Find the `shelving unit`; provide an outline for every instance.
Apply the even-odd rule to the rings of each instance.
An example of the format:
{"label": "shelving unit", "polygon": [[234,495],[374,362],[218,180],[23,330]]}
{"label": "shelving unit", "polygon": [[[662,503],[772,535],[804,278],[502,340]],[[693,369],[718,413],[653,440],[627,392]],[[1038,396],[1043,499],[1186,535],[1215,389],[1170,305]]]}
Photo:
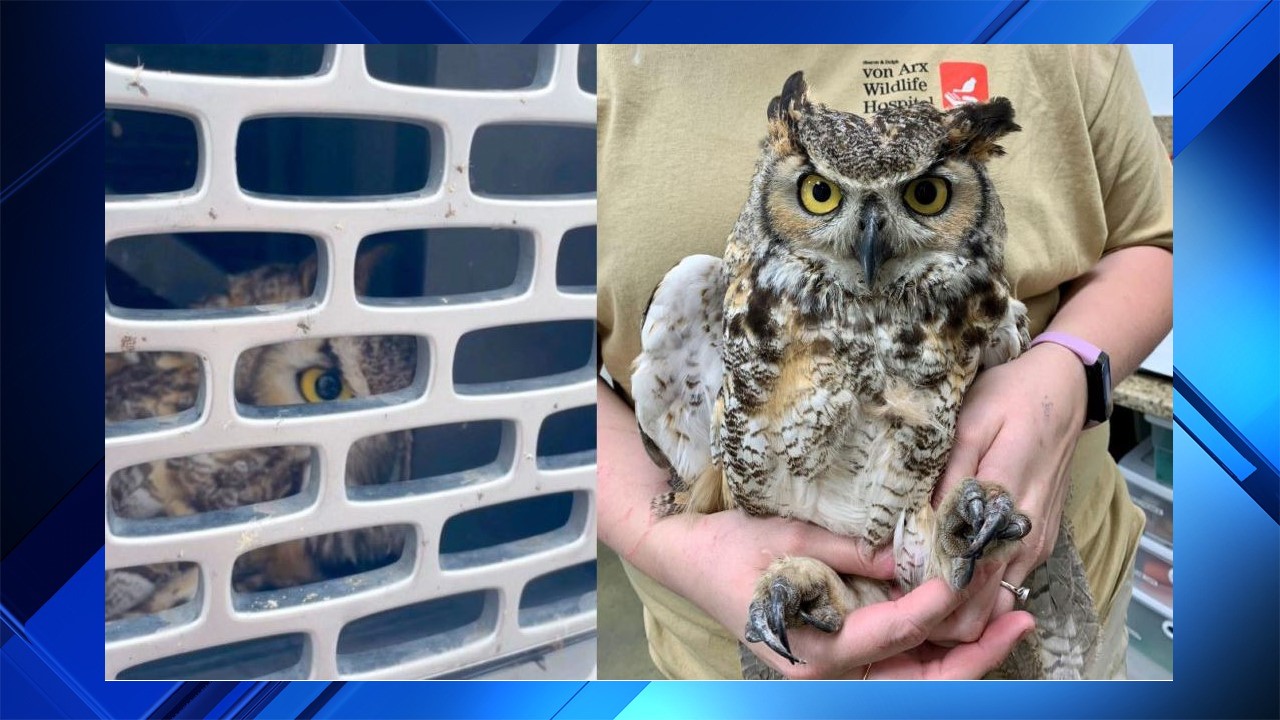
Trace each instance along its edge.
{"label": "shelving unit", "polygon": [[1172,680],[1173,654],[1173,490],[1170,434],[1172,425],[1170,420],[1148,414],[1120,408],[1112,424],[1122,423],[1126,415],[1132,415],[1137,443],[1119,456],[1119,468],[1127,483],[1131,498],[1147,517],[1147,525],[1141,538],[1133,572],[1133,595],[1130,602],[1126,628],[1129,634],[1128,675],[1130,679],[1153,680]]}

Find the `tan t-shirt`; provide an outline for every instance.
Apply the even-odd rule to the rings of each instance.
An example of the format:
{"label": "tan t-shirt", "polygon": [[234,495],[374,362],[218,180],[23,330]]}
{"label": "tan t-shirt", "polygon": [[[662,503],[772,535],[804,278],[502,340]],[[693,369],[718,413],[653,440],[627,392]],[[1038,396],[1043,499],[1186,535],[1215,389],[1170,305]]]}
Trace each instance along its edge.
{"label": "tan t-shirt", "polygon": [[[991,177],[1005,207],[1009,232],[1005,261],[1015,295],[1028,305],[1033,335],[1043,329],[1059,304],[1060,286],[1086,273],[1104,253],[1133,244],[1172,248],[1172,167],[1154,126],[1131,58],[1121,46],[601,46],[599,50],[599,204],[598,320],[602,363],[624,392],[630,393],[630,364],[638,352],[643,308],[661,277],[684,256],[697,253],[719,255],[747,194],[765,127],[766,107],[790,73],[803,68],[814,100],[836,108],[869,114],[887,103],[930,102],[944,110],[960,102],[1010,97],[1023,130],[1001,140],[1009,154],[990,163]],[[1144,523],[1107,451],[1108,425],[1083,433],[1071,468],[1073,487],[1067,508],[1100,613],[1108,613]],[[698,609],[633,569],[627,569],[646,608],[646,627],[655,663],[671,677],[730,677],[738,675],[734,638]]]}

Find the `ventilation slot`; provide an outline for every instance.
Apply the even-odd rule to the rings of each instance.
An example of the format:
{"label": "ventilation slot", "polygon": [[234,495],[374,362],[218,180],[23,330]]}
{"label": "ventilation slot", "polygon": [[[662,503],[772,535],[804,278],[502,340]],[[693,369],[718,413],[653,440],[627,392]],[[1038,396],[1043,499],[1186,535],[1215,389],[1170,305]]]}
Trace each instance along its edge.
{"label": "ventilation slot", "polygon": [[477,194],[502,197],[568,195],[594,193],[596,189],[595,129],[589,126],[496,124],[480,127],[475,134],[470,156],[472,190]]}
{"label": "ventilation slot", "polygon": [[125,467],[113,473],[108,484],[109,513],[108,518],[113,533],[122,537],[187,532],[282,515],[303,509],[315,500],[314,451],[306,446],[276,446],[243,449],[172,458]]}
{"label": "ventilation slot", "polygon": [[[109,437],[191,423],[197,419],[202,398],[202,366],[196,354],[171,352],[134,352],[130,350],[138,339],[128,335],[126,341],[121,343],[121,353],[105,353],[105,420]],[[163,388],[164,392],[156,392],[155,388]]]}
{"label": "ventilation slot", "polygon": [[539,431],[537,447],[537,465],[539,469],[555,469],[591,465],[596,462],[596,405],[590,405],[557,412],[545,418]]}
{"label": "ventilation slot", "polygon": [[481,394],[518,391],[578,381],[590,376],[593,369],[594,339],[594,322],[590,320],[565,320],[488,328],[467,333],[460,339],[455,351],[453,378],[456,392],[460,394]]}
{"label": "ventilation slot", "polygon": [[384,453],[387,445],[397,445],[406,434],[392,433],[363,438],[356,442],[348,456],[347,483],[349,496],[354,500],[373,500],[409,494],[436,492],[461,487],[479,485],[499,479],[510,471],[514,449],[515,430],[513,423],[502,421],[477,421],[420,428],[405,433],[410,436],[412,452],[407,477],[395,472],[397,482],[377,484],[364,482],[361,468],[371,466],[369,458]]}
{"label": "ventilation slot", "polygon": [[412,570],[415,533],[409,525],[388,525],[351,530],[286,542],[249,551],[237,558],[232,572],[233,600],[236,609],[243,612],[266,611],[324,601],[382,587],[409,576]]}
{"label": "ventilation slot", "polygon": [[198,565],[194,563],[163,563],[110,570],[106,571],[105,596],[105,609],[108,641],[156,632],[190,623],[198,616],[203,595]]}
{"label": "ventilation slot", "polygon": [[129,67],[144,66],[147,71],[163,71],[179,73],[248,77],[296,77],[320,73],[324,57],[325,45],[147,45],[107,44],[105,53],[107,61]]}
{"label": "ventilation slot", "polygon": [[309,645],[304,634],[281,635],[224,645],[170,657],[129,668],[119,673],[116,679],[125,680],[298,680],[307,678],[309,661]]}
{"label": "ventilation slot", "polygon": [[[277,418],[322,414],[337,408],[358,409],[406,401],[420,393],[426,382],[414,383],[418,365],[417,354],[427,352],[425,345],[412,336],[358,336],[308,339],[251,348],[240,355],[237,361],[237,377],[252,378],[237,382],[236,396],[240,412],[248,416]],[[379,368],[366,386],[362,370],[366,367]],[[309,332],[304,319],[297,326],[302,333]]]}
{"label": "ventilation slot", "polygon": [[578,84],[581,89],[593,95],[597,93],[597,49],[595,45],[580,45],[578,51]]}
{"label": "ventilation slot", "polygon": [[440,539],[440,564],[442,569],[453,570],[496,563],[565,545],[580,536],[585,523],[585,511],[574,512],[576,504],[585,507],[585,498],[577,497],[578,493],[560,493],[514,501],[470,511],[452,517],[445,523]]}
{"label": "ventilation slot", "polygon": [[189,319],[193,317],[227,315],[229,309],[252,308],[239,314],[256,313],[296,305],[313,296],[316,274],[317,243],[310,236],[284,233],[206,232],[135,236],[114,239],[106,247],[106,291],[111,310],[185,310],[180,314],[133,313],[128,316],[152,319]]}
{"label": "ventilation slot", "polygon": [[550,58],[553,49],[548,46],[524,45],[368,45],[365,49],[368,71],[373,78],[387,82],[423,87],[465,90],[509,90],[529,88],[538,83],[540,57]]}
{"label": "ventilation slot", "polygon": [[154,194],[184,191],[195,188],[199,164],[196,126],[189,118],[164,113],[108,108],[105,113],[105,184],[107,197]]}
{"label": "ventilation slot", "polygon": [[329,117],[267,117],[244,121],[237,139],[237,163],[240,186],[247,192],[286,199],[299,198],[355,199],[419,192],[426,187],[434,154],[431,147],[431,134],[426,127],[405,122]]}
{"label": "ventilation slot", "polygon": [[478,591],[424,602],[380,613],[351,622],[341,630],[337,646],[339,672],[346,674],[366,672],[441,654],[477,641],[493,633],[497,619],[497,593],[493,591]]}
{"label": "ventilation slot", "polygon": [[595,226],[570,229],[563,237],[560,244],[557,260],[556,278],[557,286],[564,293],[594,293],[596,289],[597,231]]}
{"label": "ventilation slot", "polygon": [[536,578],[526,585],[521,595],[518,613],[519,626],[532,626],[594,611],[597,604],[597,570],[595,560],[559,570]]}
{"label": "ventilation slot", "polygon": [[519,295],[526,291],[531,281],[534,253],[532,237],[528,233],[507,229],[471,228],[452,228],[399,231],[368,236],[361,244],[357,263],[370,262],[379,255],[395,258],[395,262],[373,262],[391,272],[361,299],[411,299],[432,304],[458,304],[487,301]]}

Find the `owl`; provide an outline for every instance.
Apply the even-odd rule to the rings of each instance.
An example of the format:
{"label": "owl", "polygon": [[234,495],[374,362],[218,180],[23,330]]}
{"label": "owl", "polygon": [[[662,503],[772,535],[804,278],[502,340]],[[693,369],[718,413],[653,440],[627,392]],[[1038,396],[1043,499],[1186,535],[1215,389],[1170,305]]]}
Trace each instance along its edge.
{"label": "owl", "polygon": [[[868,119],[810,101],[803,73],[795,73],[768,106],[768,131],[746,203],[729,237],[723,258],[688,256],[665,276],[649,302],[632,379],[637,418],[650,456],[671,473],[673,492],[654,500],[655,513],[714,512],[729,508],[808,521],[875,547],[893,546],[898,584],[906,591],[939,576],[958,589],[968,585],[978,559],[1010,555],[1032,526],[1003,487],[973,478],[958,484],[934,510],[930,498],[948,460],[961,400],[980,369],[1017,357],[1029,343],[1025,306],[1012,296],[1002,260],[1007,227],[986,163],[1003,153],[999,138],[1019,129],[1007,98],[943,111],[925,103],[886,108]],[[834,633],[852,609],[891,598],[890,583],[841,575],[811,557],[775,559],[757,583],[744,636],[795,663],[786,630],[803,625]],[[1005,661],[1004,673],[1024,677],[1077,677],[1091,654],[1098,628],[1083,569],[1064,522],[1055,553],[1030,579],[1027,608],[1037,615],[1039,632]],[[747,646],[741,647],[744,677],[777,677]]]}
{"label": "owl", "polygon": [[[299,493],[310,474],[311,450],[297,446],[256,448],[207,453],[130,466],[115,473],[109,486],[109,500],[115,513],[122,518],[178,517],[272,501]],[[405,388],[412,383],[416,366],[416,341],[406,336],[311,338],[250,349],[236,362],[235,393],[239,403],[256,406],[287,406],[372,396]],[[399,527],[379,527],[334,533],[250,551],[237,560],[231,584],[239,592],[267,590],[319,581],[384,565],[397,557],[406,538]],[[106,359],[106,420],[112,422],[170,415],[194,405],[202,373],[193,355],[161,352],[111,354]],[[168,563],[106,572],[106,620],[164,611],[192,599],[198,584],[194,564]],[[198,303],[200,308],[227,308],[280,303],[309,297],[316,281],[316,264],[313,258],[305,263],[269,265],[229,277],[227,291]],[[408,479],[411,434],[405,431],[364,438],[354,443],[347,458],[347,483],[369,485]],[[374,262],[385,253],[363,254],[357,268],[357,289],[364,292]]]}

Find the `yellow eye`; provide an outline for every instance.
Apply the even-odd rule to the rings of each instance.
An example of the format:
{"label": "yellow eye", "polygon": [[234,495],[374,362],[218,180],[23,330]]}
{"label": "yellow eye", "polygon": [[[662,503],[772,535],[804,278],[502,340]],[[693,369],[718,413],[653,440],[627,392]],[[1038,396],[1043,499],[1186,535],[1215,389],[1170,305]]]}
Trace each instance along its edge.
{"label": "yellow eye", "polygon": [[927,216],[937,215],[945,208],[949,200],[949,184],[945,179],[934,176],[928,176],[915,179],[908,183],[904,190],[903,199],[907,206],[916,213]]}
{"label": "yellow eye", "polygon": [[842,199],[842,194],[835,184],[816,174],[808,174],[802,178],[799,187],[799,194],[802,205],[807,211],[816,215],[826,215],[837,209]]}
{"label": "yellow eye", "polygon": [[353,397],[353,393],[347,383],[343,380],[341,372],[334,368],[313,367],[298,373],[298,388],[304,399],[309,403],[315,403],[349,399]]}

